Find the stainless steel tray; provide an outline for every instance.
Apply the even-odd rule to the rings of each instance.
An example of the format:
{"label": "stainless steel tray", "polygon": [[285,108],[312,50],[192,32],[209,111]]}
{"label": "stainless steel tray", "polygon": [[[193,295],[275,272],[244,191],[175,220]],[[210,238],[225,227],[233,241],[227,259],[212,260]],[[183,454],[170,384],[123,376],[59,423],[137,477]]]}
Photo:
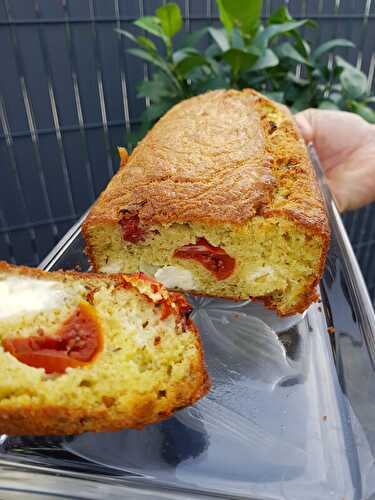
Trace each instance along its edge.
{"label": "stainless steel tray", "polygon": [[[25,491],[72,498],[226,498],[306,500],[375,498],[375,317],[363,280],[339,215],[325,183],[314,150],[310,148],[329,213],[333,235],[326,272],[320,288],[322,302],[311,306],[304,316],[280,319],[259,304],[190,297],[194,307],[193,316],[201,331],[213,387],[209,395],[195,406],[182,411],[169,420],[140,431],[128,430],[115,433],[87,434],[75,437],[39,438],[2,436],[0,448],[0,498],[11,498],[10,493]],[[78,222],[40,266],[46,269],[73,268],[78,265],[84,270],[88,268]],[[336,330],[331,336],[326,332],[329,326]]]}

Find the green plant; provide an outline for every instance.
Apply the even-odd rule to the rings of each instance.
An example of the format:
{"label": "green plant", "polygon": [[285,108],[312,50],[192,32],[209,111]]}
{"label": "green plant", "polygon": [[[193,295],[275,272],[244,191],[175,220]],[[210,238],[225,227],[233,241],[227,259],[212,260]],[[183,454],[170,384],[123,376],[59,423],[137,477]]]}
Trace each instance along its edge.
{"label": "green plant", "polygon": [[125,36],[138,46],[127,51],[155,67],[150,79],[140,82],[137,88],[139,97],[148,98],[151,104],[145,111],[141,117],[142,124],[141,128],[133,139],[143,135],[150,125],[176,103],[183,99],[199,93],[203,88],[203,84],[212,77],[216,63],[212,58],[202,55],[194,46],[205,33],[205,29],[187,36],[175,51],[174,46],[174,36],[182,29],[182,16],[179,8],[174,2],[156,9],[156,16],[145,16],[136,20],[134,24],[148,34],[160,39],[164,46],[164,51],[159,52],[156,45],[152,39],[143,35],[135,36],[128,31],[118,29],[119,33]]}
{"label": "green plant", "polygon": [[[149,79],[138,84],[138,97],[147,98],[150,104],[141,117],[142,124],[136,135],[131,138],[131,142],[136,142],[159,117],[180,100],[216,88],[239,88],[252,87],[289,106],[295,111],[310,107],[350,110],[375,123],[375,112],[370,106],[374,99],[369,93],[366,76],[359,70],[340,57],[331,55],[336,47],[355,47],[350,41],[343,39],[330,40],[313,50],[300,33],[301,26],[314,28],[315,24],[309,19],[293,20],[285,6],[272,13],[265,24],[261,22],[262,0],[217,0],[222,28],[207,27],[185,36],[179,43],[175,44],[175,36],[181,31],[183,23],[178,4],[170,3],[157,9],[154,16],[141,17],[133,24],[144,32],[136,36],[126,30],[117,30],[138,46],[127,50],[151,65],[153,70]],[[203,37],[209,38],[209,44],[205,50],[198,50],[197,45]],[[158,38],[163,47],[160,51],[155,42]]]}

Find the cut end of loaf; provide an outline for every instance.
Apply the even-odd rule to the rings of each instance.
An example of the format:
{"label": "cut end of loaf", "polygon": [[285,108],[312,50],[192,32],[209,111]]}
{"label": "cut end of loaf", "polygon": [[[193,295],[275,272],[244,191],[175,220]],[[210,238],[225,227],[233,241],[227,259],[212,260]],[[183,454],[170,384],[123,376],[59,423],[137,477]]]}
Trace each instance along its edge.
{"label": "cut end of loaf", "polygon": [[[95,267],[99,272],[133,272],[140,269],[164,283],[166,287],[201,294],[237,299],[260,298],[282,315],[292,314],[303,311],[312,298],[321,272],[325,242],[322,236],[307,229],[284,217],[255,217],[243,226],[224,225],[213,226],[186,224],[174,224],[167,226],[156,226],[153,236],[135,245],[123,240],[121,227],[112,225],[102,225],[90,228],[89,236],[95,258]],[[235,261],[234,269],[228,277],[219,279],[199,261],[177,257],[175,250],[196,242],[203,237],[211,245],[222,250]]]}
{"label": "cut end of loaf", "polygon": [[[166,418],[179,408],[192,404],[208,391],[209,383],[198,333],[188,316],[190,308],[181,296],[170,294],[160,285],[139,274],[132,276],[103,276],[92,274],[62,273],[45,273],[41,271],[15,267],[2,263],[0,267],[0,294],[6,292],[23,306],[16,311],[10,303],[0,305],[0,362],[2,377],[0,384],[0,432],[10,434],[73,434],[89,431],[108,431],[126,428],[139,428]],[[4,338],[29,338],[36,335],[54,335],[80,304],[86,304],[95,315],[103,334],[103,345],[93,360],[76,367],[69,367],[62,373],[55,373],[26,364],[4,349]]]}

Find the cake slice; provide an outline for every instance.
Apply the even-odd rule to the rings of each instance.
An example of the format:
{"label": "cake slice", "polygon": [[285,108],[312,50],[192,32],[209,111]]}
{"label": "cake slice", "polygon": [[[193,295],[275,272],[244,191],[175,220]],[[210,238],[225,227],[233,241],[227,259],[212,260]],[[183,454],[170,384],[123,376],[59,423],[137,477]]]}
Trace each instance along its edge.
{"label": "cake slice", "polygon": [[194,403],[208,391],[209,383],[198,333],[189,316],[192,307],[177,293],[168,293],[164,287],[140,273],[132,276],[122,275],[100,275],[69,272],[48,272],[0,263],[0,365],[1,369],[0,390],[0,432],[8,434],[73,434],[89,431],[112,431],[128,427],[139,428],[166,418],[178,409]]}
{"label": "cake slice", "polygon": [[219,90],[186,100],[173,107],[153,128],[139,144],[129,158],[125,150],[121,150],[122,166],[92,208],[83,227],[88,255],[95,270],[103,272],[125,272],[144,271],[154,276],[168,287],[200,294],[237,299],[258,298],[282,316],[304,311],[316,297],[315,289],[323,271],[329,240],[329,231],[326,213],[306,147],[288,110],[254,91]]}

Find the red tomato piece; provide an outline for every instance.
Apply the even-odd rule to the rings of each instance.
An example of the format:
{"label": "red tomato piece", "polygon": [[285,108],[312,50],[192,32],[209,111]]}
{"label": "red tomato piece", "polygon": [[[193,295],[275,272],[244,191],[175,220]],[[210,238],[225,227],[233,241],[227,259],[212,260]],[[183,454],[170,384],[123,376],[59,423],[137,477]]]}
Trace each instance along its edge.
{"label": "red tomato piece", "polygon": [[207,242],[204,238],[198,238],[195,244],[189,244],[181,247],[174,252],[175,257],[195,260],[200,263],[215,276],[217,280],[223,280],[230,276],[233,272],[235,265],[235,259],[228,255],[222,248],[213,246]]}
{"label": "red tomato piece", "polygon": [[136,244],[145,240],[145,232],[140,226],[140,222],[139,217],[137,214],[130,217],[124,216],[120,219],[119,223],[122,229],[123,240]]}
{"label": "red tomato piece", "polygon": [[66,368],[81,366],[91,362],[102,349],[103,345],[103,339],[100,325],[96,316],[94,308],[90,305],[82,302],[77,308],[64,322],[56,333],[50,336],[45,335],[43,331],[37,335],[25,338],[9,337],[4,339],[2,344],[5,351],[9,352],[21,362],[33,367],[45,369],[46,373],[64,373]]}

